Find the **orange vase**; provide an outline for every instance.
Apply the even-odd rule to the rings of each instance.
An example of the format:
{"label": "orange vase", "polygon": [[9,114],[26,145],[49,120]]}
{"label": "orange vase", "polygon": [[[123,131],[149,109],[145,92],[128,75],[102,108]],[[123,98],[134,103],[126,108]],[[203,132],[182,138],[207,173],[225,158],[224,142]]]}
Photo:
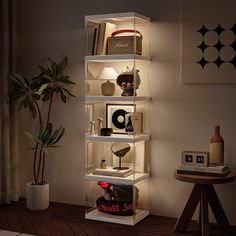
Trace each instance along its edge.
{"label": "orange vase", "polygon": [[220,134],[220,126],[215,126],[215,131],[213,135],[210,140],[210,165],[215,166],[224,165],[224,140]]}

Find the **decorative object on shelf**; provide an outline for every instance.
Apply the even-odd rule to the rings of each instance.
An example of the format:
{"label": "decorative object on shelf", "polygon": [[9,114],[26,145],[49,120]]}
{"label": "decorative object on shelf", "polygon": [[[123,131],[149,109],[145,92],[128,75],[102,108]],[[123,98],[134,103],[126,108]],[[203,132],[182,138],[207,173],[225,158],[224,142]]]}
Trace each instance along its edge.
{"label": "decorative object on shelf", "polygon": [[109,81],[110,80],[114,80],[116,79],[118,74],[116,72],[113,67],[104,67],[102,71],[98,76],[97,79],[100,79],[107,80],[106,82],[102,83],[101,88],[102,94],[105,96],[113,96],[115,92],[115,85],[114,83]]}
{"label": "decorative object on shelf", "polygon": [[189,166],[200,166],[207,167],[209,164],[209,152],[197,151],[182,151],[181,157],[182,155],[181,161],[182,165]]}
{"label": "decorative object on shelf", "polygon": [[210,152],[210,165],[223,165],[224,163],[224,140],[220,134],[220,126],[215,126],[215,130],[213,135],[210,140],[210,148],[209,146]]}
{"label": "decorative object on shelf", "polygon": [[101,135],[101,130],[103,126],[103,118],[99,118],[97,119],[98,121],[98,125],[97,134],[100,135]]}
{"label": "decorative object on shelf", "polygon": [[105,159],[102,159],[100,163],[100,168],[103,169],[107,169],[107,163]]}
{"label": "decorative object on shelf", "polygon": [[130,150],[131,149],[129,144],[127,143],[113,143],[111,147],[111,150],[113,154],[119,158],[119,166],[117,167],[113,167],[114,170],[126,170],[130,168],[128,167],[121,167],[121,160]]}
{"label": "decorative object on shelf", "polygon": [[116,134],[127,134],[126,130],[125,129],[126,125],[125,124],[125,116],[127,113],[134,112],[135,107],[134,104],[106,104],[106,127],[110,127],[113,129],[113,133]]}
{"label": "decorative object on shelf", "polygon": [[113,96],[115,92],[115,84],[113,83],[108,80],[106,82],[102,83],[101,88],[102,94],[105,96]]}
{"label": "decorative object on shelf", "polygon": [[113,129],[111,128],[101,128],[100,133],[101,136],[111,136],[112,132],[113,134]]}
{"label": "decorative object on shelf", "polygon": [[137,135],[142,133],[142,113],[138,112],[130,112],[125,115],[125,131],[129,133],[127,134],[132,134]]}
{"label": "decorative object on shelf", "polygon": [[86,126],[87,126],[86,128],[86,132],[89,133],[90,133],[91,127],[91,123],[89,122],[94,120],[94,104],[87,104],[85,108],[85,112]]}
{"label": "decorative object on shelf", "polygon": [[[122,29],[116,31],[111,34],[111,37],[108,37],[108,44],[107,49],[108,47],[107,53],[108,55],[125,54],[133,54],[142,55],[142,39],[143,39],[142,35],[139,31],[132,29]],[[131,35],[127,36],[116,36],[124,33],[131,33]]]}
{"label": "decorative object on shelf", "polygon": [[[34,180],[26,184],[26,204],[28,209],[33,211],[38,210],[44,210],[48,208],[49,204],[49,185],[45,180],[44,172],[45,174],[46,156],[50,155],[52,149],[58,147],[57,144],[60,141],[64,134],[65,130],[62,126],[56,129],[51,122],[52,108],[53,102],[56,101],[56,98],[60,98],[63,103],[67,103],[68,98],[75,96],[66,88],[69,85],[74,85],[75,83],[71,81],[69,77],[64,74],[64,70],[68,63],[68,58],[64,57],[58,64],[48,57],[43,59],[42,63],[39,67],[40,73],[31,79],[27,79],[23,75],[16,73],[9,74],[8,78],[10,91],[9,94],[10,102],[20,100],[19,109],[24,108],[29,109],[33,119],[37,119],[38,122],[32,122],[38,126],[36,127],[37,133],[33,134],[28,132],[24,132],[34,143],[34,147],[30,149],[34,151],[32,171]],[[48,105],[46,116],[41,115],[45,113],[44,109]]]}
{"label": "decorative object on shelf", "polygon": [[[118,184],[114,184],[106,182],[99,181],[98,184],[103,190],[104,188],[104,196],[98,198],[96,202],[97,208],[99,211],[114,215],[127,216],[132,216],[134,213],[136,203],[138,199],[138,193],[139,191],[137,187],[130,185]],[[134,204],[133,203],[133,198],[135,199]]]}
{"label": "decorative object on shelf", "polygon": [[90,135],[95,135],[95,121],[90,121]]}
{"label": "decorative object on shelf", "polygon": [[133,68],[131,71],[128,66],[127,68],[126,66],[126,71],[118,75],[116,82],[120,87],[123,91],[121,95],[124,96],[136,96],[136,90],[139,88],[141,81],[139,74],[139,70]]}

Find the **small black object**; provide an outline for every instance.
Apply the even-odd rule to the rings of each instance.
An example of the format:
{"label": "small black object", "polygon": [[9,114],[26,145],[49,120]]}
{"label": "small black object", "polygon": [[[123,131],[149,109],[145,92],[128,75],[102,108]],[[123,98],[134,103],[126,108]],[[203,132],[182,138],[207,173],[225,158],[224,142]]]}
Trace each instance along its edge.
{"label": "small black object", "polygon": [[111,136],[112,132],[113,134],[113,129],[111,128],[101,128],[100,132],[101,136]]}

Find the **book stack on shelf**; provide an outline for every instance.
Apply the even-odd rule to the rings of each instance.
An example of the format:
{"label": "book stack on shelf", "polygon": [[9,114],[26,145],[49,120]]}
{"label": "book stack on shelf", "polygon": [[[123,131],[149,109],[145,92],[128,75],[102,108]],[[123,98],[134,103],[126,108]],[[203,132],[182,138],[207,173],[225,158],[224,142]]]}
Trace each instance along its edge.
{"label": "book stack on shelf", "polygon": [[116,25],[111,23],[107,22],[100,23],[88,22],[86,27],[87,31],[87,55],[106,55],[107,43],[107,38],[111,36],[112,32],[114,32],[116,29]]}
{"label": "book stack on shelf", "polygon": [[180,165],[177,170],[177,173],[180,174],[186,174],[197,175],[210,176],[223,177],[230,173],[230,169],[229,166],[225,165],[219,166],[210,166],[206,167],[198,166],[194,166]]}
{"label": "book stack on shelf", "polygon": [[93,175],[100,175],[107,176],[122,177],[126,177],[132,174],[133,173],[131,168],[128,168],[123,170],[119,170],[115,169],[112,167],[108,166],[107,169],[105,169],[97,168],[93,173]]}

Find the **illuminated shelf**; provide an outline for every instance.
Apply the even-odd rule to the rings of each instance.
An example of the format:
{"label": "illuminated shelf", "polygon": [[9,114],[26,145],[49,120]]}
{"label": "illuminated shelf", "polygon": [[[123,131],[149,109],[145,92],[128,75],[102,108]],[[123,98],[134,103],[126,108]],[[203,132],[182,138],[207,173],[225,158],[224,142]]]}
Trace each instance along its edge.
{"label": "illuminated shelf", "polygon": [[86,137],[86,141],[92,141],[109,142],[118,142],[131,143],[135,143],[141,141],[150,139],[150,135],[148,134],[135,135],[130,135],[114,134],[110,135],[112,136],[107,136],[91,135],[87,134]]}
{"label": "illuminated shelf", "polygon": [[131,21],[129,20],[133,21],[133,19],[144,22],[150,22],[150,18],[147,17],[143,15],[139,14],[135,12],[127,12],[125,13],[119,13],[105,14],[93,15],[89,15],[85,16],[85,20],[87,21],[91,21],[100,23],[102,21],[111,22],[115,23],[114,22],[118,23],[116,22]]}
{"label": "illuminated shelf", "polygon": [[85,98],[85,102],[87,103],[104,102],[111,102],[115,101],[120,102],[133,102],[146,101],[150,101],[151,99],[150,97],[146,96],[86,96]]}
{"label": "illuminated shelf", "polygon": [[139,61],[150,61],[150,58],[149,58],[145,56],[138,55],[132,54],[123,54],[119,55],[97,55],[85,56],[85,61],[88,62],[103,62],[110,61],[108,62],[126,61],[130,61],[134,60]]}
{"label": "illuminated shelf", "polygon": [[125,177],[118,177],[108,176],[100,175],[86,174],[85,179],[91,181],[104,181],[112,183],[127,184],[135,184],[142,181],[143,180],[148,178],[149,177],[149,173],[135,173]]}
{"label": "illuminated shelf", "polygon": [[101,212],[96,209],[94,209],[87,213],[86,212],[85,218],[88,219],[93,220],[97,220],[105,222],[115,223],[129,225],[134,225],[140,221],[144,218],[149,215],[149,210],[136,209],[135,212],[136,213],[132,216],[121,216],[113,215]]}

